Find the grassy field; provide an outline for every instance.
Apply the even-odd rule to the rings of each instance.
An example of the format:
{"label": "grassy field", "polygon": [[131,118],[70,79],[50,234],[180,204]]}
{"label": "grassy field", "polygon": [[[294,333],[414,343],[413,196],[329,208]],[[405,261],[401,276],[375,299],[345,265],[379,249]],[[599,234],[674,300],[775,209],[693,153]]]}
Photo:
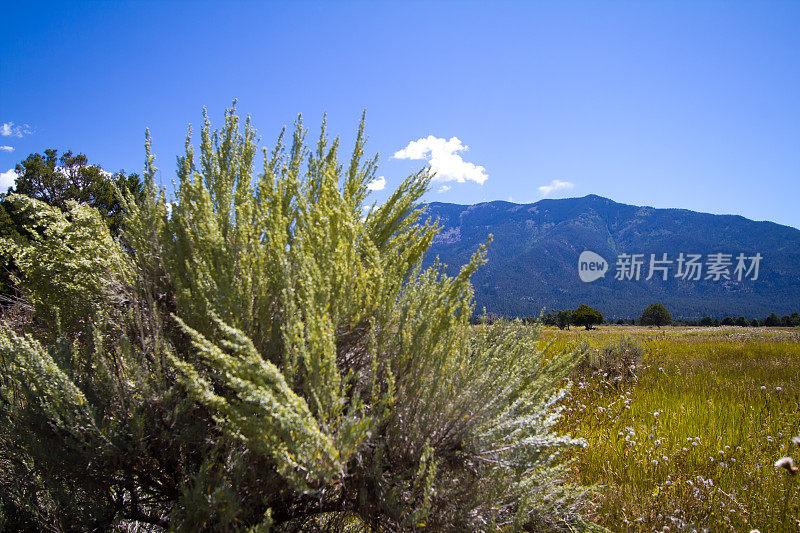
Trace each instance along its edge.
{"label": "grassy field", "polygon": [[545,329],[540,341],[551,350],[580,346],[585,362],[575,373],[561,429],[586,439],[590,446],[576,453],[571,467],[577,482],[598,487],[593,520],[615,531],[691,530],[729,531],[800,531],[800,476],[774,466],[777,459],[789,455],[800,461],[800,447],[790,440],[800,433],[800,334],[796,330],[735,328],[669,328],[607,327],[594,331]]}

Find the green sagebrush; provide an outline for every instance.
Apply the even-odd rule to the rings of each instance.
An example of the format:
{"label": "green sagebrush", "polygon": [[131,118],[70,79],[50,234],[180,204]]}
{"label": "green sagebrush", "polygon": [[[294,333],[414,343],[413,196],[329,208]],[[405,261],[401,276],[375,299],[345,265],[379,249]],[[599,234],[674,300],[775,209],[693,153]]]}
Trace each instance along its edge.
{"label": "green sagebrush", "polygon": [[7,315],[0,337],[0,464],[0,525],[24,529],[261,530],[536,530],[580,526],[581,490],[560,484],[559,450],[582,442],[552,433],[571,356],[544,358],[536,346],[537,328],[510,322],[472,327],[468,322],[473,310],[470,276],[485,260],[481,248],[453,279],[420,264],[438,228],[424,217],[421,200],[431,178],[424,170],[405,179],[385,203],[363,210],[377,159],[364,160],[363,120],[347,167],[338,161],[338,139],[330,141],[324,127],[314,150],[308,150],[300,120],[286,147],[283,132],[255,176],[256,133],[230,109],[222,129],[214,132],[205,118],[197,160],[189,135],[185,155],[178,160],[176,199],[169,204],[152,183],[156,170],[148,136],[144,200],[126,197],[123,230],[116,241],[93,209],[74,203],[64,212],[23,196],[10,199],[30,220],[27,234],[1,244],[17,263],[22,312]]}

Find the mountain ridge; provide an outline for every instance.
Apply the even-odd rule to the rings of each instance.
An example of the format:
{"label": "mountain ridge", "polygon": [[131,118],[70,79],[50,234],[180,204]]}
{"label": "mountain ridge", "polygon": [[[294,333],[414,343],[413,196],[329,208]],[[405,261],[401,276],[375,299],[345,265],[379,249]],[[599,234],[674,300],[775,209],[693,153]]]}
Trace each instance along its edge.
{"label": "mountain ridge", "polygon": [[[499,200],[470,205],[434,202],[425,205],[427,213],[442,226],[425,261],[429,265],[437,255],[452,275],[492,233],[495,239],[487,252],[488,263],[473,276],[477,308],[508,316],[537,316],[543,308],[577,307],[581,302],[590,305],[612,318],[636,317],[652,301],[664,303],[676,317],[691,318],[732,315],[763,316],[773,311],[780,313],[795,311],[800,305],[800,230],[770,221],[755,221],[739,215],[705,213],[679,208],[658,208],[619,203],[597,194],[582,197],[559,199],[545,199],[527,205]],[[734,261],[738,254],[763,255],[759,279],[684,280],[672,277],[667,280],[615,280],[615,259],[624,254],[641,254],[646,259],[655,253],[660,259],[665,252],[676,263],[680,253],[701,255],[730,254]],[[578,258],[582,251],[593,251],[609,261],[609,271],[604,278],[592,283],[582,283],[578,277]]]}
{"label": "mountain ridge", "polygon": [[767,223],[799,231],[799,228],[769,220],[757,220],[746,217],[742,215],[730,213],[713,213],[676,207],[666,207],[640,206],[633,204],[628,204],[595,194],[589,194],[581,197],[553,198],[544,198],[535,202],[525,203],[520,203],[503,200],[492,200],[470,204],[461,204],[449,202],[443,202],[435,201],[426,203],[425,206],[449,206],[465,208],[481,206],[493,204],[500,204],[521,207],[534,206],[546,202],[554,202],[580,200],[599,200],[626,207],[662,211],[673,211],[720,217],[732,217],[756,223]]}

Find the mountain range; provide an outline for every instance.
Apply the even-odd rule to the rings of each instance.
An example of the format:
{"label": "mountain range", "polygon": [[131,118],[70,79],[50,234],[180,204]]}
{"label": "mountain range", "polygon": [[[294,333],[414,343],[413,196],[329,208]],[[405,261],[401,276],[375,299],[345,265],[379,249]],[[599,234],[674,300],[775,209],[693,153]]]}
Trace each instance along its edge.
{"label": "mountain range", "polygon": [[[584,303],[602,312],[607,319],[638,317],[646,306],[656,301],[665,305],[675,318],[740,316],[761,318],[774,311],[780,315],[800,310],[800,230],[774,223],[755,221],[734,215],[716,215],[680,209],[661,209],[623,204],[593,194],[582,198],[546,199],[528,205],[494,201],[469,206],[435,202],[426,205],[427,214],[442,226],[425,260],[429,265],[438,257],[452,276],[492,234],[487,254],[488,262],[473,275],[477,313],[483,309],[504,316],[538,316],[543,309],[575,308]],[[583,277],[578,260],[583,259]]]}

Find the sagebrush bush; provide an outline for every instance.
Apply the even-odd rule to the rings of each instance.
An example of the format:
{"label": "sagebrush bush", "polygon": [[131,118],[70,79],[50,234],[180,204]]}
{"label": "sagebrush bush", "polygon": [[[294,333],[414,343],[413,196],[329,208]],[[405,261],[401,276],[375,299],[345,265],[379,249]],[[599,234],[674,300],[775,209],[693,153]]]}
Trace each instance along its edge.
{"label": "sagebrush bush", "polygon": [[618,339],[610,340],[598,345],[585,341],[580,344],[577,351],[579,355],[574,371],[577,374],[598,374],[613,383],[618,383],[636,380],[645,354],[645,347],[635,339],[628,337],[623,337]]}
{"label": "sagebrush bush", "polygon": [[19,261],[17,284],[31,310],[30,320],[4,324],[0,338],[0,525],[19,529],[84,530],[127,528],[230,531],[252,528],[260,530],[537,530],[579,525],[580,492],[560,482],[559,449],[582,443],[552,432],[571,359],[568,353],[545,360],[535,344],[538,330],[511,322],[471,328],[472,292],[469,277],[485,259],[481,248],[453,279],[420,264],[438,228],[423,219],[421,200],[431,178],[424,170],[405,179],[385,203],[362,214],[377,159],[363,160],[363,120],[347,167],[338,162],[338,139],[330,142],[324,128],[313,152],[306,148],[305,131],[299,121],[287,149],[281,134],[273,151],[265,153],[263,170],[255,176],[256,132],[230,109],[221,131],[213,131],[206,117],[196,161],[190,137],[178,162],[176,198],[169,204],[153,184],[155,169],[148,137],[145,200],[125,199],[126,218],[118,241],[88,207],[76,205],[64,212],[23,196],[11,199],[31,214],[33,236],[2,244]]}

